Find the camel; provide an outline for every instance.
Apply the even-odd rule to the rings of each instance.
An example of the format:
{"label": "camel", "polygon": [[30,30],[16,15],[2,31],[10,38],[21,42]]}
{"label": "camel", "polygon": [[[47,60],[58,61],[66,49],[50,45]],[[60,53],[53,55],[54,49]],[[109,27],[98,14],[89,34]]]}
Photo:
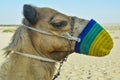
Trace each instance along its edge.
{"label": "camel", "polygon": [[[52,80],[53,77],[55,73],[56,67],[56,62],[58,62],[64,60],[70,53],[74,52],[75,40],[70,40],[68,39],[64,36],[58,36],[60,35],[64,35],[71,32],[73,33],[75,33],[71,35],[77,36],[82,30],[88,22],[88,20],[82,19],[80,19],[76,17],[74,21],[72,23],[72,16],[68,16],[57,11],[53,9],[45,7],[43,8],[36,7],[28,4],[25,4],[23,7],[23,13],[24,17],[22,21],[24,25],[22,25],[17,29],[12,38],[12,40],[10,44],[4,49],[5,51],[5,55],[7,55],[7,57],[5,61],[1,67],[0,72],[0,80]],[[40,60],[16,54],[17,52],[29,54],[48,59],[48,61],[44,60]],[[42,32],[41,33],[34,30],[28,28],[33,28],[37,30],[41,30],[49,33],[51,34],[49,34]],[[27,26],[29,27],[24,27]],[[71,28],[74,27],[73,29]]]}
{"label": "camel", "polygon": [[[24,17],[22,21],[23,25],[20,26],[13,35],[11,43],[4,49],[5,51],[5,55],[7,56],[5,61],[1,67],[0,72],[0,80],[52,80],[54,76],[56,69],[56,63],[59,62],[63,61],[67,56],[74,52],[74,48],[76,40],[77,39],[71,38],[69,38],[67,34],[77,37],[78,35],[83,29],[87,24],[89,21],[90,20],[81,19],[76,17],[68,16],[57,11],[53,9],[45,7],[41,8],[37,7],[27,4],[26,3],[23,7],[23,13]],[[25,55],[21,55],[24,54],[28,54],[31,56]],[[36,57],[37,55],[37,59]]]}

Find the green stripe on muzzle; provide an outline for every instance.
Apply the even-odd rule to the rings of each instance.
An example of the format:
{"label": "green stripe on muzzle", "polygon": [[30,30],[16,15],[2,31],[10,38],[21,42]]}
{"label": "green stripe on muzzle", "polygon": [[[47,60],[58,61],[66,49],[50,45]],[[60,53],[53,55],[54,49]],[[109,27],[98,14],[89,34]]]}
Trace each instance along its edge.
{"label": "green stripe on muzzle", "polygon": [[84,54],[88,55],[90,48],[91,45],[94,41],[97,36],[103,29],[100,25],[96,23],[95,25],[94,23],[94,25],[90,30],[84,37],[81,43],[80,48],[80,52],[82,52]]}

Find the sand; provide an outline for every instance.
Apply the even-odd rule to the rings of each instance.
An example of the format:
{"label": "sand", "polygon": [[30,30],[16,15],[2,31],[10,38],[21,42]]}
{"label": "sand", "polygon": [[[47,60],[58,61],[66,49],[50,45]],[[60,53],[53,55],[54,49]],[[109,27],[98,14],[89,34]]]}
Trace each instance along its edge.
{"label": "sand", "polygon": [[[120,80],[120,26],[116,28],[114,28],[114,26],[112,27],[108,27],[106,28],[112,37],[114,42],[114,46],[111,52],[108,56],[102,57],[95,57],[87,56],[80,54],[74,53],[68,57],[68,58],[67,62],[65,62],[62,68],[61,73],[61,75],[55,80]],[[14,33],[4,33],[1,31],[0,32],[0,49],[4,48],[10,41],[10,39],[13,34]],[[2,62],[3,62],[5,58],[2,55],[3,51],[1,49],[0,52],[0,64],[2,64]],[[1,29],[0,27],[0,30],[4,30],[3,29],[3,28]]]}

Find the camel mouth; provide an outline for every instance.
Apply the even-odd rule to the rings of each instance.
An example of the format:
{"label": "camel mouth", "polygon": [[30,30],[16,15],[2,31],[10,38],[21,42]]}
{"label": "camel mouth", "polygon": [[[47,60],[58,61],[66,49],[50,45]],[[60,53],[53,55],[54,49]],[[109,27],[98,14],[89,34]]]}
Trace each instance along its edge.
{"label": "camel mouth", "polygon": [[[50,53],[50,55],[54,55],[55,56],[51,58],[58,61],[60,61],[64,59],[69,55],[73,53],[75,51],[54,51]],[[59,56],[58,57],[58,55],[59,55]]]}
{"label": "camel mouth", "polygon": [[55,57],[49,57],[52,59],[57,61],[61,61],[65,59],[66,59],[67,56],[71,54],[72,54],[73,51],[54,51],[49,54]]}

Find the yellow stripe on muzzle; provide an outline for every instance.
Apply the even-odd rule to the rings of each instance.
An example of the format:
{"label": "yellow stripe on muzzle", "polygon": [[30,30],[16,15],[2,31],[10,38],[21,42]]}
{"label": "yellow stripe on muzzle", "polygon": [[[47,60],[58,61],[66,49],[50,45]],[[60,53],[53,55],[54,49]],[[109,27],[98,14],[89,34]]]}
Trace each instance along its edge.
{"label": "yellow stripe on muzzle", "polygon": [[89,55],[96,56],[104,56],[110,53],[110,49],[111,50],[113,46],[113,42],[111,37],[109,36],[108,32],[105,32],[107,31],[103,29],[98,35],[91,45],[89,52]]}

